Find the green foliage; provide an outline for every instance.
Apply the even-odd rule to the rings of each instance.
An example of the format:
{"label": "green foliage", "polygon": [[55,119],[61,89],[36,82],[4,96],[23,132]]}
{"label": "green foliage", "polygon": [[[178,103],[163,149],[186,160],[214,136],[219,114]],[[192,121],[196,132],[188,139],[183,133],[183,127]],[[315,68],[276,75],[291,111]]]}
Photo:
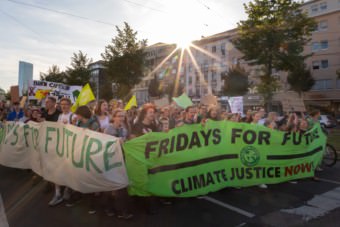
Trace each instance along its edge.
{"label": "green foliage", "polygon": [[184,91],[185,90],[183,85],[178,82],[177,84],[176,84],[175,80],[174,83],[172,83],[168,84],[166,88],[164,89],[165,93],[164,93],[168,98],[170,103],[172,101],[172,97],[177,97],[181,95]]}
{"label": "green foliage", "polygon": [[308,91],[312,88],[315,83],[315,81],[312,76],[310,70],[306,69],[306,65],[302,63],[300,64],[298,64],[295,69],[292,70],[288,75],[287,80],[290,85],[291,89],[292,90],[296,92],[301,96],[302,92],[304,92]]}
{"label": "green foliage", "polygon": [[86,84],[90,82],[90,71],[88,67],[89,64],[92,63],[92,59],[89,59],[86,54],[85,54],[81,51],[77,52],[79,53],[73,53],[73,55],[71,58],[71,67],[68,67],[66,71],[66,78],[65,83],[69,85],[79,85],[83,86]]}
{"label": "green foliage", "polygon": [[47,73],[41,73],[40,76],[40,80],[55,82],[68,84],[69,85],[78,85],[82,86],[89,82],[90,80],[90,69],[89,71],[88,66],[92,61],[92,59],[89,59],[86,54],[85,54],[81,51],[77,52],[79,53],[73,53],[73,55],[71,58],[71,67],[67,67],[67,69],[65,72],[60,70],[60,69],[57,65],[53,65],[49,68]]}
{"label": "green foliage", "polygon": [[229,69],[227,73],[222,76],[222,79],[224,79],[224,85],[222,88],[222,94],[228,96],[242,96],[246,94],[249,88],[248,75],[244,68],[243,68],[239,65],[237,65]]}
{"label": "green foliage", "polygon": [[268,104],[271,100],[272,97],[276,90],[280,88],[279,80],[273,77],[261,76],[261,83],[257,85],[257,90],[259,94],[263,97],[265,104],[269,105]]}
{"label": "green foliage", "polygon": [[233,41],[234,46],[244,54],[243,59],[252,65],[264,65],[266,74],[261,79],[261,83],[270,83],[268,84],[261,84],[260,87],[265,100],[270,100],[273,94],[273,90],[276,90],[271,86],[276,84],[275,79],[271,79],[273,69],[286,71],[290,71],[294,69],[293,62],[302,61],[311,55],[303,55],[303,48],[310,40],[311,32],[315,29],[316,23],[313,18],[309,18],[308,15],[301,10],[301,3],[291,0],[255,0],[244,6],[249,18],[238,23],[238,36]]}
{"label": "green foliage", "polygon": [[61,83],[65,83],[66,81],[66,75],[64,71],[63,73],[57,65],[53,65],[48,69],[47,73],[40,73],[40,80],[54,82]]}
{"label": "green foliage", "polygon": [[163,92],[162,91],[160,85],[160,83],[156,75],[154,78],[154,79],[151,80],[148,87],[148,92],[151,97],[157,97],[161,96]]}
{"label": "green foliage", "polygon": [[124,27],[125,28],[121,29],[116,25],[117,35],[112,40],[110,44],[105,47],[105,52],[101,54],[105,63],[107,74],[117,86],[117,88],[115,92],[115,96],[122,97],[126,96],[127,92],[131,90],[134,86],[140,82],[143,76],[144,66],[144,58],[145,54],[144,49],[146,45],[146,40],[138,41],[137,38],[137,33],[130,27],[128,23],[124,22]]}

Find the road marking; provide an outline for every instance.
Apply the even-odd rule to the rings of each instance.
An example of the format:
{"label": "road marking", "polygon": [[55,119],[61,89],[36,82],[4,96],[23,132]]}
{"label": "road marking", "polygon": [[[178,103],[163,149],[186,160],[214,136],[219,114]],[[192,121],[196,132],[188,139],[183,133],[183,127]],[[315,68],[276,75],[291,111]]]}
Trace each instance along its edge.
{"label": "road marking", "polygon": [[332,190],[319,195],[314,196],[311,200],[307,201],[306,205],[291,209],[281,209],[281,212],[302,216],[302,219],[306,221],[320,217],[337,208],[340,207],[340,187],[339,187]]}
{"label": "road marking", "polygon": [[19,207],[24,205],[24,203],[28,201],[28,200],[33,198],[36,194],[40,193],[43,188],[44,185],[45,187],[44,181],[41,181],[32,188],[20,199],[7,209],[7,215],[9,219],[14,215],[14,213]]}
{"label": "road marking", "polygon": [[3,203],[3,201],[0,193],[0,226],[3,227],[9,227],[9,226],[6,215]]}
{"label": "road marking", "polygon": [[248,223],[244,222],[240,224],[234,227],[241,227],[246,225]]}
{"label": "road marking", "polygon": [[338,181],[328,180],[330,179],[319,178],[320,181],[330,183],[336,184],[340,185],[340,182]]}
{"label": "road marking", "polygon": [[201,196],[203,197],[198,197],[199,199],[203,199],[213,203],[221,206],[228,209],[243,215],[249,218],[252,218],[256,215],[249,212],[233,206],[222,202],[215,199],[211,197],[207,196]]}

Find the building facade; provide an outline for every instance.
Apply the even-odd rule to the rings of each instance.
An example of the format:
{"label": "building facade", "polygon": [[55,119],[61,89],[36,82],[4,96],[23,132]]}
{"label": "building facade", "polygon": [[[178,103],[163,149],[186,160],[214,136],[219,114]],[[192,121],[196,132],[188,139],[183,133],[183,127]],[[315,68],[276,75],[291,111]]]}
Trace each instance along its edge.
{"label": "building facade", "polygon": [[311,91],[305,93],[304,96],[305,104],[311,108],[318,108],[327,112],[338,113],[340,112],[340,79],[336,72],[340,70],[340,0],[313,0],[303,4],[303,10],[308,13],[308,15],[316,20],[317,26],[315,30],[312,34],[312,40],[305,48],[305,53],[314,53],[311,57],[307,59],[306,64],[310,69],[315,80],[315,84]]}
{"label": "building facade", "polygon": [[112,86],[106,84],[108,84],[106,79],[104,62],[100,60],[99,60],[88,65],[88,69],[89,67],[91,78],[90,76],[90,81],[93,86],[93,92],[94,92],[97,99],[110,98],[108,97],[104,97],[104,93],[107,89],[106,87],[107,85],[110,89],[111,87],[111,96],[112,94]]}
{"label": "building facade", "polygon": [[19,96],[21,96],[26,93],[27,93],[29,85],[32,83],[33,79],[33,64],[27,62],[21,61],[19,61],[19,73],[18,78],[19,92]]}
{"label": "building facade", "polygon": [[[145,63],[145,75],[143,79],[139,84],[134,87],[133,92],[136,96],[138,104],[142,104],[151,100],[148,91],[150,81],[156,77],[159,81],[163,91],[172,83],[174,83],[174,79],[176,78],[178,70],[179,59],[180,55],[180,51],[175,44],[156,43],[156,44],[146,47],[145,52],[146,52]],[[182,73],[180,76],[180,83],[183,84],[184,82],[184,76],[183,71],[184,67],[183,65],[181,69]]]}

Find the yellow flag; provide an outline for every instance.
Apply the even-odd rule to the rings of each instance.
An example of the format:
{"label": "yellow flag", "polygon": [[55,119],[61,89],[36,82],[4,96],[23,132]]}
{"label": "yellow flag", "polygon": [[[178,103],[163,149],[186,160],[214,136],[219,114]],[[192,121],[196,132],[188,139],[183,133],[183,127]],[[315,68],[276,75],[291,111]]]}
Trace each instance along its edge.
{"label": "yellow flag", "polygon": [[124,109],[124,110],[128,110],[131,109],[132,106],[136,106],[137,108],[137,102],[136,97],[134,94],[126,105]]}
{"label": "yellow flag", "polygon": [[79,95],[76,100],[72,107],[71,106],[71,111],[74,112],[75,112],[78,107],[84,105],[88,104],[90,101],[95,100],[95,97],[89,84],[88,82],[82,89],[79,94]]}

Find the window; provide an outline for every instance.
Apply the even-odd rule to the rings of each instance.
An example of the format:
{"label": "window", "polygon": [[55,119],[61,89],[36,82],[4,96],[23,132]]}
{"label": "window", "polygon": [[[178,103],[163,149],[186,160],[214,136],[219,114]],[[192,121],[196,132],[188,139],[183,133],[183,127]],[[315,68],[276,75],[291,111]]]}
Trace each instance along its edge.
{"label": "window", "polygon": [[321,68],[324,69],[328,68],[328,60],[321,60]]}
{"label": "window", "polygon": [[226,55],[225,47],[225,43],[222,43],[221,46],[221,55],[224,56]]}
{"label": "window", "polygon": [[313,61],[312,64],[313,70],[316,70],[320,69],[320,62],[318,61]]}
{"label": "window", "polygon": [[326,20],[322,21],[320,21],[318,25],[318,30],[320,31],[324,31],[328,29],[328,21]]}
{"label": "window", "polygon": [[332,80],[327,79],[325,80],[316,80],[314,85],[312,89],[313,90],[324,90],[331,89],[331,82]]}
{"label": "window", "polygon": [[312,45],[312,51],[315,52],[319,50],[319,45],[320,47],[319,42],[313,42]]}
{"label": "window", "polygon": [[319,61],[314,61],[312,62],[312,66],[313,70],[326,69],[329,67],[329,63],[327,59]]}
{"label": "window", "polygon": [[211,74],[211,79],[212,81],[216,81],[217,79],[217,75],[216,71],[212,71]]}
{"label": "window", "polygon": [[192,70],[192,65],[193,64],[189,63],[188,71],[191,72]]}
{"label": "window", "polygon": [[324,3],[320,3],[320,11],[324,11],[327,10],[327,2],[322,2]]}
{"label": "window", "polygon": [[320,49],[323,50],[328,49],[328,40],[324,40],[320,42]]}
{"label": "window", "polygon": [[216,46],[212,46],[212,53],[216,53]]}
{"label": "window", "polygon": [[314,14],[318,12],[318,5],[312,5],[311,8],[311,13]]}
{"label": "window", "polygon": [[207,81],[208,81],[208,71],[204,71],[204,80]]}

